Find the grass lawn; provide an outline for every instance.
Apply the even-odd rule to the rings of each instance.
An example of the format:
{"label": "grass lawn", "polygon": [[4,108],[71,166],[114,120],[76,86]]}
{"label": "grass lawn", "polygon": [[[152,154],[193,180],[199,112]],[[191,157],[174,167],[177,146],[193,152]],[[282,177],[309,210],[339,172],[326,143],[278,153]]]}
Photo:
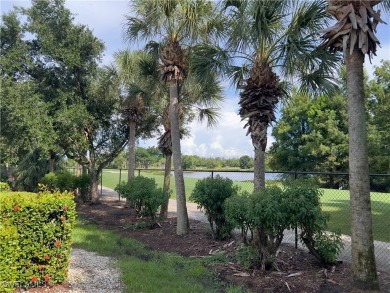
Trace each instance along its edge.
{"label": "grass lawn", "polygon": [[[322,198],[323,210],[329,213],[330,215],[329,229],[333,231],[339,230],[342,234],[350,235],[349,197],[349,190],[327,189],[323,189],[324,193]],[[390,193],[385,193],[371,192],[371,198],[373,221],[373,227],[374,239],[387,242],[390,242],[390,227],[388,223],[390,223]],[[109,170],[107,169],[103,171],[103,185],[110,188],[114,188],[119,182],[119,170]],[[140,174],[146,177],[154,178],[159,187],[163,185],[163,172],[151,171],[142,171]],[[195,186],[196,182],[200,179],[194,178],[185,178],[185,184],[187,200]],[[253,183],[246,181],[236,181],[235,184],[240,186],[241,190],[245,190],[249,192],[253,192]],[[175,198],[175,183],[172,176],[171,184],[171,188],[173,192],[171,198]],[[127,180],[127,172],[122,170],[121,179],[123,180]],[[135,174],[138,175],[138,170]]]}
{"label": "grass lawn", "polygon": [[[322,198],[323,210],[330,214],[330,221],[329,226],[331,230],[335,231],[339,230],[342,234],[349,235],[351,234],[350,227],[350,221],[349,190],[344,190],[324,189],[324,194]],[[371,192],[371,203],[373,223],[373,229],[374,239],[379,241],[390,242],[390,193]]]}
{"label": "grass lawn", "polygon": [[[209,292],[220,292],[224,286],[220,280],[204,266],[205,260],[190,258],[185,258],[178,255],[148,250],[139,242],[126,237],[122,237],[118,233],[93,225],[88,225],[78,220],[73,230],[72,239],[76,247],[95,252],[100,255],[113,257],[118,260],[118,265],[125,288],[124,292],[142,292],[146,293],[163,292],[171,293],[180,292],[187,292],[190,287],[192,292],[196,293]],[[231,285],[224,288],[224,292],[234,293],[247,292],[240,287]]]}

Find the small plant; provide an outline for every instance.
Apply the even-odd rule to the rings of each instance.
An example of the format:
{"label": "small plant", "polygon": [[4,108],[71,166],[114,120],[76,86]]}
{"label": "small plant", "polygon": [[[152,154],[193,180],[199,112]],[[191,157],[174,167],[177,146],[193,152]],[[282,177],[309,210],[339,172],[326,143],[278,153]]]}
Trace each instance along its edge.
{"label": "small plant", "polygon": [[205,210],[214,238],[221,240],[229,236],[234,226],[226,219],[223,206],[226,199],[232,196],[237,195],[238,191],[238,187],[233,185],[233,181],[227,178],[223,178],[218,175],[214,178],[209,177],[198,181],[195,186],[189,199],[197,203],[199,208]]}
{"label": "small plant", "polygon": [[306,236],[305,241],[306,247],[313,246],[312,252],[316,257],[318,259],[324,264],[334,264],[336,261],[338,256],[341,252],[344,246],[341,238],[339,233],[330,233],[322,231],[317,231],[313,236],[312,243],[306,243],[311,239]]}
{"label": "small plant", "polygon": [[253,222],[254,238],[252,244],[256,249],[260,257],[261,269],[263,270],[271,268],[274,264],[276,253],[283,239],[283,231],[290,226],[290,214],[287,212],[286,207],[288,203],[285,199],[282,189],[276,186],[264,187],[260,192],[252,194],[249,198],[249,219]]}
{"label": "small plant", "polygon": [[11,191],[11,189],[8,183],[6,182],[0,182],[0,192],[7,191]]}
{"label": "small plant", "polygon": [[84,201],[87,201],[90,190],[90,175],[88,174],[82,174],[84,175],[76,176],[74,179],[74,186],[78,191],[78,193]]}
{"label": "small plant", "polygon": [[42,178],[41,183],[42,184],[46,187],[46,189],[51,191],[53,192],[57,189],[58,183],[57,175],[53,172],[49,172],[51,173],[48,173]]}
{"label": "small plant", "polygon": [[253,222],[249,216],[249,200],[250,194],[244,191],[242,194],[232,196],[226,199],[224,205],[224,210],[225,216],[229,222],[233,224],[237,228],[241,229],[241,237],[244,244],[249,244],[248,239],[248,232],[251,231],[251,237],[249,241],[253,238]]}
{"label": "small plant", "polygon": [[147,178],[142,176],[138,176],[130,179],[127,183],[123,182],[117,185],[115,189],[123,197],[129,199],[134,206],[138,217],[146,216],[151,218],[151,228],[156,224],[156,214],[158,209],[167,199],[169,195],[160,188],[159,189],[153,178]]}
{"label": "small plant", "polygon": [[303,180],[287,184],[285,190],[286,200],[290,203],[286,207],[288,212],[291,216],[291,224],[290,228],[296,227],[301,228],[300,239],[314,256],[324,265],[331,264],[335,262],[343,247],[343,243],[339,234],[340,233],[327,233],[327,224],[329,219],[329,215],[324,213],[321,209],[320,197],[322,196],[321,190],[311,182],[307,180]]}
{"label": "small plant", "polygon": [[244,268],[249,269],[256,267],[258,267],[261,265],[260,262],[261,257],[256,249],[251,245],[244,245],[237,250],[236,255],[238,262],[242,264]]}

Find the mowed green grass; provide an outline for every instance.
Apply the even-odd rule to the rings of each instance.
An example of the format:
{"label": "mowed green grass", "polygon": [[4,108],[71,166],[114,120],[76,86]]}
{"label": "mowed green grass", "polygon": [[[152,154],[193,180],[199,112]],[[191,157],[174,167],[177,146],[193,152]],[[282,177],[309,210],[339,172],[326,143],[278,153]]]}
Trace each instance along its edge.
{"label": "mowed green grass", "polygon": [[209,271],[205,263],[212,263],[218,260],[211,257],[207,259],[186,258],[172,253],[166,253],[149,250],[141,243],[128,237],[124,237],[117,233],[97,226],[88,224],[79,219],[76,224],[72,232],[72,241],[76,247],[95,252],[100,255],[114,257],[117,261],[117,266],[121,273],[121,278],[125,286],[123,292],[140,292],[149,293],[161,292],[171,293],[192,292],[196,293],[211,292],[245,293],[246,291],[239,286],[231,285],[227,284],[216,278],[215,274]]}
{"label": "mowed green grass", "polygon": [[[334,231],[340,231],[342,234],[351,235],[349,197],[349,190],[326,189],[322,189],[324,193],[321,200],[323,210],[330,214],[329,230]],[[375,240],[390,242],[390,193],[371,192],[371,199],[373,222],[373,232]],[[114,189],[119,182],[119,170],[104,170],[103,175],[103,186],[104,186]],[[141,171],[140,175],[147,177],[154,178],[158,186],[163,186],[163,173],[145,171]],[[199,179],[185,177],[185,185],[187,200],[196,184]],[[247,181],[241,182],[235,180],[235,184],[239,186],[241,190],[245,190],[249,192],[253,192],[253,183]],[[172,176],[171,181],[171,188],[173,192],[171,198],[175,199],[176,195],[174,178]],[[122,170],[121,179],[127,181],[127,172]],[[136,175],[138,175],[138,171],[136,171]]]}
{"label": "mowed green grass", "polygon": [[[323,189],[324,193],[322,197],[322,206],[323,210],[330,214],[329,228],[333,231],[339,231],[343,234],[347,235],[351,235],[350,207],[349,200],[349,191],[345,190]],[[390,193],[371,192],[371,202],[373,226],[373,231],[374,239],[379,241],[390,242]]]}

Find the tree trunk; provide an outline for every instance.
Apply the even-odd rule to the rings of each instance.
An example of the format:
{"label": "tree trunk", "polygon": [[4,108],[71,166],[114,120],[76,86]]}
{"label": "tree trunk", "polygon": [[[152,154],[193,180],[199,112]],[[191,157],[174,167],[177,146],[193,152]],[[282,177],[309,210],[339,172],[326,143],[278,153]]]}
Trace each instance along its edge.
{"label": "tree trunk", "polygon": [[181,153],[180,136],[179,115],[178,92],[178,83],[175,79],[170,82],[170,112],[171,132],[173,164],[174,164],[174,174],[176,186],[177,215],[177,229],[176,231],[177,235],[183,235],[188,234],[189,230],[189,224],[186,203],[185,187],[184,182],[182,163]]}
{"label": "tree trunk", "polygon": [[129,123],[129,133],[128,146],[129,150],[128,167],[128,180],[129,180],[134,177],[135,167],[135,140],[136,134],[135,136],[136,128],[136,122],[131,120]]}
{"label": "tree trunk", "polygon": [[[128,146],[129,150],[128,165],[128,181],[132,178],[134,177],[135,169],[135,151],[136,123],[134,120],[130,120],[129,123],[129,133]],[[127,197],[126,200],[125,207],[129,207],[132,205]]]}
{"label": "tree trunk", "polygon": [[254,169],[254,192],[258,192],[263,188],[265,187],[265,151],[264,151],[260,148],[255,148]]}
{"label": "tree trunk", "polygon": [[84,175],[88,174],[88,170],[87,166],[83,165],[82,166],[82,174]]}
{"label": "tree trunk", "polygon": [[98,203],[100,198],[98,191],[98,183],[100,171],[96,170],[94,166],[91,166],[90,170],[90,184],[91,188],[90,193],[90,198],[89,200],[93,203]]}
{"label": "tree trunk", "polygon": [[[171,166],[171,162],[172,156],[170,155],[166,155],[165,158],[165,165],[164,180],[164,184],[163,188],[164,192],[170,193],[169,192],[170,188],[170,182]],[[168,210],[169,198],[167,198],[166,202],[161,205],[160,214],[160,218],[162,219],[166,219],[167,217]]]}
{"label": "tree trunk", "polygon": [[50,151],[50,155],[49,168],[49,172],[53,172],[51,173],[55,172],[55,161],[56,153],[54,151]]}
{"label": "tree trunk", "polygon": [[364,56],[362,52],[356,50],[351,54],[347,54],[346,58],[348,101],[349,154],[349,173],[351,224],[352,252],[352,269],[353,285],[358,288],[362,289],[379,290],[379,286],[376,268],[373,239],[370,194],[368,162],[367,137],[365,115],[365,108],[363,80],[363,70]]}

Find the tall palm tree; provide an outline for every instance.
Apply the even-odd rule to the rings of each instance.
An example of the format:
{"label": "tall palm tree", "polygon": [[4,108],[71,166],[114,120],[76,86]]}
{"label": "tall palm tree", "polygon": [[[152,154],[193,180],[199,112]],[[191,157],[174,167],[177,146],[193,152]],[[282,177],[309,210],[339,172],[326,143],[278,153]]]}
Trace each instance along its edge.
{"label": "tall palm tree", "polygon": [[137,123],[141,122],[143,116],[145,105],[141,94],[132,92],[132,88],[143,81],[140,75],[139,64],[140,60],[144,57],[145,53],[141,51],[135,51],[123,50],[125,51],[120,51],[115,54],[115,60],[118,67],[118,71],[123,85],[123,91],[126,96],[123,101],[123,111],[128,123],[129,127],[128,146],[129,150],[128,165],[128,180],[134,177],[135,167],[135,153],[136,135]]}
{"label": "tall palm tree", "polygon": [[[222,100],[222,89],[219,84],[216,74],[212,74],[207,81],[203,80],[189,67],[189,74],[180,87],[179,110],[180,136],[184,136],[187,133],[185,125],[196,118],[201,122],[206,120],[209,127],[213,127],[217,123],[219,102]],[[158,139],[158,147],[165,157],[164,191],[169,192],[170,188],[171,163],[172,157],[172,147],[171,130],[168,88],[165,83],[162,83],[160,77],[160,69],[158,65],[158,61],[163,45],[153,41],[147,44],[145,49],[148,54],[149,59],[144,59],[140,65],[141,75],[149,81],[144,86],[143,91],[148,93],[152,100],[161,101],[162,112],[162,123],[164,130],[163,134]],[[168,200],[167,201],[161,206],[160,213],[160,218],[167,218]]]}
{"label": "tall palm tree", "polygon": [[383,22],[380,17],[380,11],[374,10],[375,6],[381,3],[385,9],[390,10],[390,1],[370,1],[366,0],[356,1],[342,1],[328,0],[328,11],[336,20],[336,24],[322,31],[324,40],[322,47],[331,51],[343,51],[347,74],[348,119],[349,137],[349,174],[351,222],[352,256],[352,273],[353,283],[355,287],[364,289],[379,290],[379,286],[376,268],[372,230],[368,160],[367,137],[365,115],[363,68],[365,53],[371,59],[376,52],[376,48],[379,42],[375,35],[377,25]]}
{"label": "tall palm tree", "polygon": [[143,40],[147,41],[153,39],[165,43],[160,55],[161,69],[161,79],[169,85],[170,109],[171,136],[172,142],[172,151],[174,167],[176,188],[177,208],[177,235],[183,235],[189,233],[189,228],[183,172],[181,157],[179,110],[179,89],[186,77],[188,72],[188,62],[189,48],[195,43],[208,37],[216,23],[213,19],[215,15],[214,7],[213,3],[205,0],[183,0],[179,1],[171,0],[134,0],[131,5],[132,11],[136,17],[129,15],[125,26],[126,30],[126,37],[131,41]]}
{"label": "tall palm tree", "polygon": [[[186,131],[184,124],[195,118],[200,122],[206,121],[208,127],[216,126],[219,115],[217,107],[222,98],[221,94],[221,89],[219,86],[215,75],[213,76],[216,78],[208,80],[208,84],[203,84],[203,85],[196,81],[196,76],[191,76],[183,86],[179,101],[179,112],[180,134],[182,138]],[[171,129],[169,105],[165,109],[163,115],[163,119],[164,133],[158,138],[158,147],[165,157],[164,191],[168,192],[170,187],[171,160],[172,156],[172,148]],[[163,218],[167,218],[168,201],[161,206],[160,217]]]}
{"label": "tall palm tree", "polygon": [[257,192],[265,186],[265,153],[267,142],[267,131],[269,126],[275,119],[275,108],[281,98],[288,95],[288,85],[292,83],[299,84],[301,90],[329,90],[333,87],[331,82],[332,56],[316,49],[318,39],[316,34],[326,23],[325,1],[299,1],[275,1],[271,0],[255,1],[226,1],[226,10],[232,22],[230,36],[227,41],[228,51],[233,52],[236,58],[242,59],[242,66],[233,66],[230,72],[232,79],[241,90],[239,103],[240,107],[239,113],[242,119],[246,121],[247,134],[250,134],[255,153],[254,174],[254,191]]}

